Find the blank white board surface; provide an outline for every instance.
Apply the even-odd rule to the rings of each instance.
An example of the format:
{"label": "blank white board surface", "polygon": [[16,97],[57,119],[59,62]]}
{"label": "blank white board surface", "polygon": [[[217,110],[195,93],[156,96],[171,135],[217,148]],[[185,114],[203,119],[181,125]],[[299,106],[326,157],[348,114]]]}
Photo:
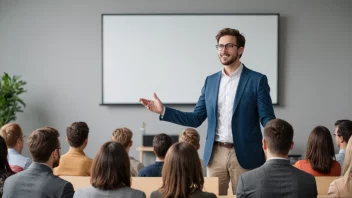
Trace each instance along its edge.
{"label": "blank white board surface", "polygon": [[215,46],[217,43],[215,37],[218,31],[226,27],[238,29],[246,38],[245,49],[241,61],[246,67],[264,74],[268,77],[273,104],[278,104],[278,38],[279,14],[253,15],[233,15],[229,14],[219,15],[170,15],[125,15],[102,15],[102,60],[103,64],[102,91],[102,104],[137,104],[140,97],[151,98],[154,92],[158,95],[162,102],[166,104],[193,104],[197,102],[204,84],[206,77],[222,69]]}

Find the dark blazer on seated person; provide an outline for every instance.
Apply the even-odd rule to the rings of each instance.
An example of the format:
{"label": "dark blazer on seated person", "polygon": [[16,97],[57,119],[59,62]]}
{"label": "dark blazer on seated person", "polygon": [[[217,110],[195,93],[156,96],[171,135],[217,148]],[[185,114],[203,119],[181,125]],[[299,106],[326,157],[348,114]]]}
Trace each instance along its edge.
{"label": "dark blazer on seated person", "polygon": [[53,174],[53,170],[48,166],[44,164],[38,163],[32,163],[29,168],[6,179],[5,181],[3,198],[50,198],[73,198],[74,190],[72,184],[58,177]]}
{"label": "dark blazer on seated person", "polygon": [[248,172],[242,174],[239,179],[237,189],[237,198],[257,198],[262,197],[267,198],[271,197],[290,198],[310,198],[317,197],[317,188],[315,178],[311,175],[294,167],[290,164],[289,160],[283,159],[268,159],[264,165],[258,168]]}
{"label": "dark blazer on seated person", "polygon": [[163,176],[161,175],[164,162],[156,161],[155,163],[141,169],[139,173],[138,172],[138,177],[159,177]]}
{"label": "dark blazer on seated person", "polygon": [[[193,193],[189,195],[189,198],[216,198],[216,195],[212,193],[199,191],[197,191],[193,192]],[[152,192],[150,198],[163,198],[162,194],[157,190]]]}
{"label": "dark blazer on seated person", "polygon": [[92,186],[91,186],[87,188],[82,188],[77,190],[74,196],[74,198],[122,198],[144,198],[146,197],[145,193],[139,190],[133,189],[129,187],[122,187],[115,190],[101,190]]}

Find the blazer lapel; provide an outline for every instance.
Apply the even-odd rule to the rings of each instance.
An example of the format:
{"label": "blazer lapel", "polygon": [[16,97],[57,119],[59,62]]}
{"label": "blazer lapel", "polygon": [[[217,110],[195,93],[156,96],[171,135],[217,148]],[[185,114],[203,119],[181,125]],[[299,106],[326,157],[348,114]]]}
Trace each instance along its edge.
{"label": "blazer lapel", "polygon": [[240,78],[236,93],[236,95],[234,101],[233,113],[234,113],[237,107],[244,90],[249,78],[249,74],[248,76],[247,71],[248,70],[243,64],[243,68]]}
{"label": "blazer lapel", "polygon": [[219,91],[220,83],[222,75],[222,74],[221,70],[216,76],[216,80],[215,78],[216,83],[213,84],[217,87],[215,87],[215,92],[216,94],[214,96],[215,98],[213,105],[214,108],[215,106],[214,110],[214,114],[216,118],[217,116],[218,101],[218,97]]}

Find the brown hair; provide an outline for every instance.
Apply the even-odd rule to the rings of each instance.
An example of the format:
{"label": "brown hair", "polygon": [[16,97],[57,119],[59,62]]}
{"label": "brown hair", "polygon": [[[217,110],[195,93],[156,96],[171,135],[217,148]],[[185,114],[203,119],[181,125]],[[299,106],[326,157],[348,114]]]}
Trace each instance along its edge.
{"label": "brown hair", "polygon": [[352,135],[352,121],[346,120],[338,124],[338,127],[337,134],[335,135],[342,136],[343,142],[344,140],[347,144],[349,140]]}
{"label": "brown hair", "polygon": [[12,148],[15,147],[17,142],[18,138],[21,138],[22,140],[22,135],[23,135],[21,127],[18,124],[14,123],[9,123],[1,127],[0,132],[0,134],[4,139],[6,143],[8,148]]}
{"label": "brown hair", "polygon": [[322,126],[316,126],[310,134],[307,145],[306,158],[310,163],[313,170],[317,171],[317,172],[326,174],[330,173],[331,168],[333,164],[335,156],[333,142],[330,132],[326,127]]}
{"label": "brown hair", "polygon": [[125,149],[121,144],[116,142],[111,141],[102,145],[95,157],[92,164],[91,169],[91,178],[90,182],[93,187],[98,188],[102,190],[112,190],[117,189],[121,187],[126,186],[131,187],[130,168],[130,161],[127,153]]}
{"label": "brown hair", "polygon": [[32,133],[29,137],[27,143],[34,162],[47,162],[50,157],[52,152],[56,149],[60,148],[59,136],[59,132],[55,129],[50,127],[43,127],[45,128],[40,128],[32,132]]}
{"label": "brown hair", "polygon": [[180,142],[173,145],[169,150],[166,155],[162,171],[162,178],[163,184],[159,190],[164,198],[187,198],[192,193],[196,190],[203,190],[204,180],[201,163],[196,149],[190,144],[184,142]]}
{"label": "brown hair", "polygon": [[[342,174],[340,174],[346,178],[346,182],[345,183],[346,187],[348,186],[352,179],[352,137],[350,137],[350,138],[347,145],[346,150],[344,161],[342,172]],[[348,191],[352,189],[344,188],[347,189]]]}
{"label": "brown hair", "polygon": [[81,146],[88,137],[89,131],[88,125],[84,122],[75,122],[66,128],[66,133],[69,145],[72,147],[77,148]]}
{"label": "brown hair", "polygon": [[157,135],[153,138],[153,148],[156,155],[160,158],[164,158],[169,148],[172,146],[173,142],[172,138],[166,134],[162,133]]}
{"label": "brown hair", "polygon": [[186,142],[192,145],[197,149],[199,148],[200,142],[200,136],[198,132],[195,129],[191,128],[185,128],[181,134],[179,136],[179,141],[182,142]]}
{"label": "brown hair", "polygon": [[[217,34],[215,38],[216,38],[218,44],[220,39],[220,38],[224,36],[234,36],[236,39],[236,44],[238,48],[243,47],[245,47],[245,41],[246,43],[245,37],[238,31],[240,30],[228,28],[221,29]],[[241,53],[240,58],[242,55]]]}
{"label": "brown hair", "polygon": [[284,120],[280,119],[274,119],[269,121],[266,125],[264,129],[264,137],[266,141],[271,152],[275,154],[283,155],[287,155],[289,152],[292,143],[294,132],[293,128],[289,123]]}
{"label": "brown hair", "polygon": [[133,134],[131,130],[127,128],[123,127],[124,128],[119,128],[115,129],[115,130],[112,134],[112,141],[118,142],[118,143],[122,144],[122,145],[125,149],[130,145],[132,138]]}

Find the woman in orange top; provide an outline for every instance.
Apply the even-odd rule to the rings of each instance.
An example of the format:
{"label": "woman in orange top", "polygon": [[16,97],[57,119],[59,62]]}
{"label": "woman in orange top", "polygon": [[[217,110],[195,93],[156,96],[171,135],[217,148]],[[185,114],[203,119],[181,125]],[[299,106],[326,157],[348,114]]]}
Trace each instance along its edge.
{"label": "woman in orange top", "polygon": [[330,132],[326,127],[322,126],[316,126],[310,134],[307,145],[306,159],[297,161],[294,166],[299,169],[315,176],[340,176],[341,168],[338,162],[334,160],[335,156],[333,142]]}

